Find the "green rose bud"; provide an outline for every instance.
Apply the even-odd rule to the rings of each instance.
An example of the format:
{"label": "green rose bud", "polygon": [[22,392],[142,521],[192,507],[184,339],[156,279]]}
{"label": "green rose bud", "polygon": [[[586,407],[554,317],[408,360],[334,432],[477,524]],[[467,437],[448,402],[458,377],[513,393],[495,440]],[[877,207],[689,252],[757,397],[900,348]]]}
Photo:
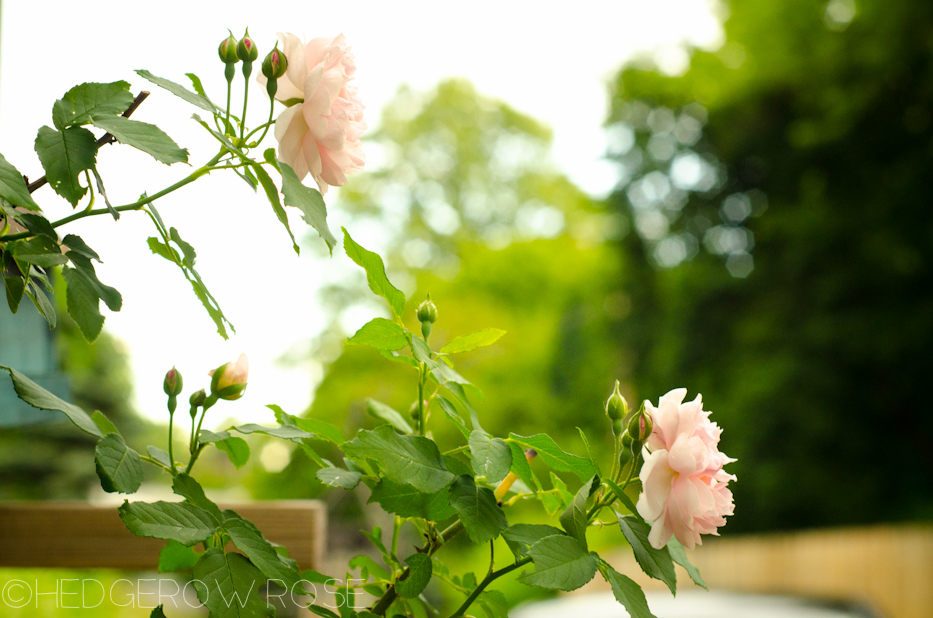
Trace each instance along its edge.
{"label": "green rose bud", "polygon": [[620,392],[620,381],[616,380],[613,392],[606,403],[606,415],[613,421],[621,420],[628,412],[628,406],[626,401]]}
{"label": "green rose bud", "polygon": [[285,75],[288,65],[287,59],[282,51],[275,48],[267,55],[262,64],[262,72],[265,77],[270,80],[281,78]]}
{"label": "green rose bud", "polygon": [[179,395],[183,389],[183,381],[182,376],[174,366],[173,368],[166,373],[164,378],[163,387],[165,394],[171,397]]}
{"label": "green rose bud", "polygon": [[431,300],[430,294],[428,294],[426,300],[421,303],[418,307],[417,314],[418,319],[421,323],[421,328],[423,336],[426,340],[429,336],[432,329],[432,324],[437,320],[437,308]]}
{"label": "green rose bud", "polygon": [[221,60],[226,64],[234,64],[238,62],[237,47],[238,43],[236,39],[231,33],[227,38],[222,41],[218,49],[218,52]]}
{"label": "green rose bud", "polygon": [[626,431],[622,436],[621,441],[623,446],[623,450],[629,449],[633,442],[631,435]]}
{"label": "green rose bud", "polygon": [[245,62],[251,62],[258,59],[258,50],[253,40],[248,36],[248,28],[242,39],[238,43],[236,47],[236,54],[239,59]]}
{"label": "green rose bud", "polygon": [[189,399],[189,404],[194,408],[199,407],[203,405],[206,399],[206,393],[204,389],[200,389],[192,394]]}

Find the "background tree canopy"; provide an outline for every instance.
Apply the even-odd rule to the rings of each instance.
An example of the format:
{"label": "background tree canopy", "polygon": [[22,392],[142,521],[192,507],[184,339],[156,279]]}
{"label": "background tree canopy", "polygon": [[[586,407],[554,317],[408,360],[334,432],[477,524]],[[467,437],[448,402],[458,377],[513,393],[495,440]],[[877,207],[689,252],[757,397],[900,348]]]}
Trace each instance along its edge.
{"label": "background tree canopy", "polygon": [[622,71],[616,80],[610,129],[622,138],[617,155],[627,176],[610,201],[639,230],[618,245],[631,270],[627,288],[633,297],[631,316],[616,323],[617,343],[633,354],[632,376],[638,395],[649,396],[682,385],[703,392],[724,432],[722,450],[737,458],[736,512],[727,532],[933,517],[933,416],[926,402],[933,340],[933,213],[932,209],[933,5],[909,2],[810,3],[809,1],[732,2],[725,47],[714,53],[696,52],[686,75],[670,78],[636,66]]}

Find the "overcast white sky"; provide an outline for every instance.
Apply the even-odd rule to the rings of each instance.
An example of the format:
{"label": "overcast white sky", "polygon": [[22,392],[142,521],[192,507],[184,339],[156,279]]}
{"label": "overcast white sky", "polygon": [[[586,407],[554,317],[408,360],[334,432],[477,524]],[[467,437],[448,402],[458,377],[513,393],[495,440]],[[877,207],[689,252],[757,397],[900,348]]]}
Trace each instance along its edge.
{"label": "overcast white sky", "polygon": [[[135,93],[144,88],[154,93],[133,117],[158,124],[189,152],[192,164],[200,165],[215,153],[214,142],[189,118],[194,109],[134,75],[133,69],[145,68],[158,75],[186,84],[185,72],[196,72],[216,101],[224,97],[223,67],[214,51],[230,27],[238,37],[248,25],[263,57],[281,30],[309,37],[346,33],[356,52],[357,82],[371,128],[377,124],[381,109],[403,83],[425,91],[446,77],[467,77],[485,95],[496,97],[550,125],[554,131],[554,162],[593,195],[604,195],[616,181],[612,166],[601,159],[606,147],[601,127],[607,111],[606,80],[635,53],[655,53],[664,67],[675,72],[686,65],[685,44],[714,49],[723,37],[712,0],[577,1],[572,3],[475,0],[469,3],[396,1],[321,2],[288,0],[242,2],[87,0],[8,0],[3,3],[0,42],[0,152],[22,172],[35,179],[43,173],[32,146],[39,126],[51,123],[51,104],[72,86],[85,81],[129,80]],[[187,392],[207,384],[206,371],[246,351],[252,363],[248,395],[221,411],[246,421],[271,422],[265,403],[277,403],[296,415],[308,405],[321,370],[312,363],[286,371],[275,360],[297,343],[315,336],[323,326],[314,295],[328,273],[347,259],[339,248],[331,259],[316,258],[307,250],[298,258],[266,202],[233,176],[215,175],[157,202],[161,214],[199,251],[198,269],[238,332],[224,343],[175,267],[149,253],[145,240],[153,231],[146,215],[127,212],[117,223],[101,216],[62,228],[79,235],[103,257],[99,278],[123,292],[123,312],[108,315],[105,328],[125,342],[132,357],[138,410],[155,419],[166,419],[161,376],[174,364],[184,374]],[[124,145],[102,148],[97,162],[113,204],[124,204],[169,185],[191,171],[182,165],[167,167]],[[45,187],[34,195],[52,219],[70,214],[70,206]],[[257,124],[267,108],[257,87],[250,105]],[[340,216],[333,192],[327,195],[332,230],[339,230]],[[293,215],[293,230],[305,230],[304,224]]]}

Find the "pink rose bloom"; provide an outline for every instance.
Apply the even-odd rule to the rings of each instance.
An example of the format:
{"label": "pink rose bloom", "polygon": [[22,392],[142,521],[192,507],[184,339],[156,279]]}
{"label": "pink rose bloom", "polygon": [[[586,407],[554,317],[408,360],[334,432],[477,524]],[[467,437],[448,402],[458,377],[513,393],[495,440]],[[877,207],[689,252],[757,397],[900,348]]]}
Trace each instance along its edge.
{"label": "pink rose bloom", "polygon": [[[305,44],[296,35],[278,33],[288,64],[286,74],[279,79],[275,99],[290,105],[275,120],[275,137],[279,144],[278,158],[293,168],[301,180],[310,172],[322,193],[326,193],[328,186],[341,186],[347,182],[347,176],[361,169],[365,162],[360,139],[367,126],[363,116],[364,107],[358,95],[356,86],[350,83],[356,70],[353,57],[343,34],[334,38],[318,37]],[[256,79],[265,86],[266,79],[261,73]]]}
{"label": "pink rose bloom", "polygon": [[722,470],[724,465],[734,460],[717,450],[721,429],[708,419],[710,412],[703,410],[700,394],[691,402],[683,403],[687,389],[675,389],[660,398],[657,408],[646,400],[645,407],[653,422],[653,430],[643,449],[644,463],[639,476],[643,489],[636,506],[638,513],[652,525],[648,540],[654,548],[662,549],[673,535],[684,546],[691,549],[702,543],[701,534],[718,535],[717,528],[726,524],[725,517],[733,514],[733,497],[726,484],[737,477]]}

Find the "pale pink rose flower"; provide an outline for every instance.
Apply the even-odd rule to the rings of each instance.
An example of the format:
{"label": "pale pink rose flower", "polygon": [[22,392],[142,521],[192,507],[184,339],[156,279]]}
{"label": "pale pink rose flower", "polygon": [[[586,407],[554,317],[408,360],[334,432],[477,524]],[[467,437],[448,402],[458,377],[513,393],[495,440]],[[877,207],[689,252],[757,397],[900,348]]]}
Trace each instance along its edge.
{"label": "pale pink rose flower", "polygon": [[686,547],[692,548],[701,543],[701,534],[719,535],[716,529],[726,524],[725,517],[733,514],[733,497],[726,485],[737,477],[724,471],[723,466],[735,460],[717,450],[721,429],[708,418],[710,413],[703,410],[701,396],[685,404],[686,389],[675,389],[661,397],[657,407],[646,401],[645,408],[653,422],[653,430],[643,449],[644,463],[639,476],[643,489],[636,506],[638,513],[652,525],[648,540],[654,548],[662,549],[673,535]]}
{"label": "pale pink rose flower", "polygon": [[[319,37],[305,43],[295,35],[278,33],[288,64],[285,76],[279,78],[275,99],[290,105],[276,119],[274,135],[279,144],[278,158],[293,168],[300,180],[310,173],[315,180],[321,192],[325,194],[329,186],[341,186],[347,182],[347,176],[363,168],[365,161],[360,139],[367,126],[363,116],[364,107],[358,95],[356,86],[350,83],[356,70],[350,47],[342,34],[334,38]],[[264,86],[267,79],[261,74],[256,78]]]}

